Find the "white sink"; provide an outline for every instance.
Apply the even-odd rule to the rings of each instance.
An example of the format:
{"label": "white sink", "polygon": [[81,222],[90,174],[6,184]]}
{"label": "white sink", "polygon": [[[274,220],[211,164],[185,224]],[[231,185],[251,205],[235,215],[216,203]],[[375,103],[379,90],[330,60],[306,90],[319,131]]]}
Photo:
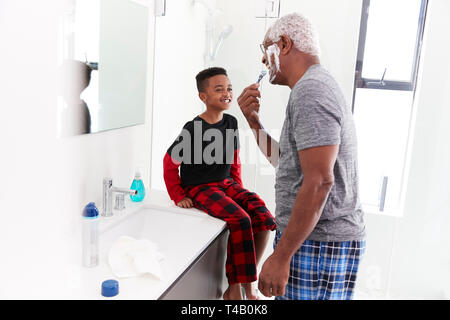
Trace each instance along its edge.
{"label": "white sink", "polygon": [[[179,208],[168,208],[164,209],[148,206],[126,216],[113,223],[103,223],[100,236],[100,263],[98,267],[83,270],[83,296],[94,299],[102,299],[99,289],[103,280],[110,279],[115,279],[119,281],[119,295],[113,299],[158,299],[183,273],[197,258],[221,233],[225,228],[225,223],[197,210],[183,210]],[[165,257],[161,263],[164,274],[164,280],[162,281],[150,275],[123,279],[116,279],[109,266],[107,257],[110,249],[115,240],[121,236],[128,236],[138,239],[147,239],[157,244],[159,250]]]}

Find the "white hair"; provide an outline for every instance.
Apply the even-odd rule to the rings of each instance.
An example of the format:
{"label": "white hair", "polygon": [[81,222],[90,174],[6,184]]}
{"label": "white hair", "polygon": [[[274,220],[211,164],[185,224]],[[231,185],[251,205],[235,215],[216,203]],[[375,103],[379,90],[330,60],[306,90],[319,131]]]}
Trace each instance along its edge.
{"label": "white hair", "polygon": [[267,30],[266,38],[274,42],[279,41],[282,35],[288,36],[293,42],[295,47],[299,50],[307,54],[319,56],[320,52],[319,38],[313,26],[307,18],[300,14],[296,13],[291,13],[280,18]]}

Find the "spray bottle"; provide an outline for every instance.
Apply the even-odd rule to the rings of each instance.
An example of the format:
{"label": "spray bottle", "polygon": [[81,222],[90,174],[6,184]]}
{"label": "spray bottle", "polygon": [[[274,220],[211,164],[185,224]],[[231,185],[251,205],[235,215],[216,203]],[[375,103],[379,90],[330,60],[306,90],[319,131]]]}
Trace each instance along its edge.
{"label": "spray bottle", "polygon": [[84,209],[82,215],[82,262],[83,266],[88,267],[94,267],[98,265],[99,261],[99,232],[98,228],[99,220],[99,215],[97,207],[96,208],[95,203],[91,202]]}

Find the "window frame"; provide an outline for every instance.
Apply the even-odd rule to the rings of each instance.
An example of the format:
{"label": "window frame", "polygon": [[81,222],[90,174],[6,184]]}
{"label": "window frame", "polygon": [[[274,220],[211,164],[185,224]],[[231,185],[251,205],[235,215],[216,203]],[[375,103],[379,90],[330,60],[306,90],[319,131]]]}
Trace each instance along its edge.
{"label": "window frame", "polygon": [[424,31],[426,20],[426,16],[429,0],[421,0],[421,5],[419,17],[418,26],[412,71],[410,81],[394,81],[379,79],[363,78],[362,73],[364,62],[365,49],[370,6],[371,0],[363,0],[360,31],[356,66],[355,75],[355,83],[354,87],[352,111],[354,111],[355,104],[355,96],[357,88],[388,90],[415,91],[417,84],[418,72],[422,49]]}

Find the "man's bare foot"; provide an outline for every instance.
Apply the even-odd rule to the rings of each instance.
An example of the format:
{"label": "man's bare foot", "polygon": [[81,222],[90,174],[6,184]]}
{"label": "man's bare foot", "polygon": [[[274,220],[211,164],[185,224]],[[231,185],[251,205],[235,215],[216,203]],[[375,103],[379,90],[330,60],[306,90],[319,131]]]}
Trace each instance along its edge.
{"label": "man's bare foot", "polygon": [[224,292],[223,297],[224,300],[243,300],[243,298],[241,292],[241,288],[239,283],[231,285],[230,285],[226,291]]}
{"label": "man's bare foot", "polygon": [[245,293],[247,300],[259,300],[259,298],[255,284],[257,282],[254,282],[250,283],[243,283],[241,284],[245,291]]}

